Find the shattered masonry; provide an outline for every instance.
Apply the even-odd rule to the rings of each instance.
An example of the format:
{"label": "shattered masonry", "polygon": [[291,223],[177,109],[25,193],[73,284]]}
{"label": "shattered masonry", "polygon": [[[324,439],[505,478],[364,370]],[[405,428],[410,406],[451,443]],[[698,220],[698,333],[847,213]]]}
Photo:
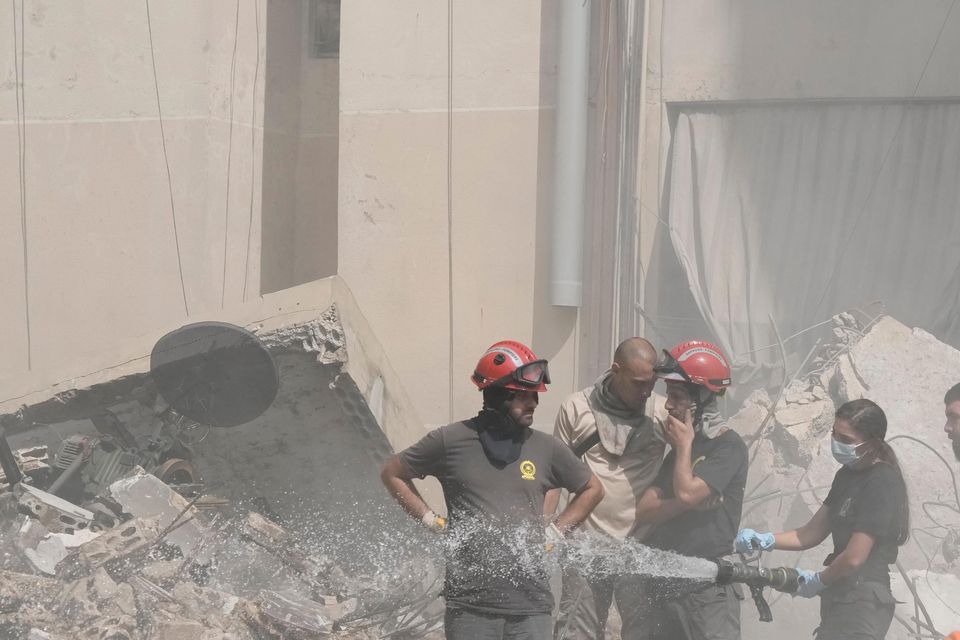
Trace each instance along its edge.
{"label": "shattered masonry", "polygon": [[[397,561],[400,580],[341,566],[280,524],[267,503],[262,514],[234,496],[226,499],[191,475],[186,482],[171,474],[167,482],[128,463],[118,452],[91,457],[98,436],[70,436],[57,452],[38,445],[9,452],[24,480],[13,487],[0,475],[0,639],[96,640],[176,639],[229,640],[280,638],[431,638],[440,623],[443,611],[436,563],[419,559]],[[142,424],[146,430],[161,429],[143,382],[130,377],[112,389],[70,391],[58,395],[36,415],[56,421],[72,419],[60,409],[78,401],[86,408],[108,399],[113,412],[93,416],[102,442],[119,441],[129,436],[118,424]],[[314,320],[260,335],[261,342],[276,354],[312,354],[318,367],[338,369],[347,359],[345,338],[334,306]],[[390,450],[351,378],[343,373],[322,389],[354,429],[372,444],[362,455],[381,459]],[[96,498],[72,501],[53,492],[49,482],[79,458],[97,461],[70,477],[68,484],[83,487]],[[203,429],[182,421],[175,424],[189,440],[206,437]],[[292,394],[302,394],[306,379],[296,373]],[[168,447],[168,434],[150,441]],[[130,398],[118,403],[117,389]]]}

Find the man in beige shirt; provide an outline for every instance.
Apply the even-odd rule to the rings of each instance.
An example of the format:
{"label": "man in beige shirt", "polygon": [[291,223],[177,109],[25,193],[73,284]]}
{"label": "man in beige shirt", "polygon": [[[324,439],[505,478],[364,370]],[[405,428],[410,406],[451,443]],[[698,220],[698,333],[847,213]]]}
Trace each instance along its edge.
{"label": "man in beige shirt", "polygon": [[[554,435],[580,456],[601,482],[606,496],[581,525],[583,529],[622,540],[629,536],[643,540],[648,528],[635,529],[636,507],[640,497],[657,476],[664,455],[665,445],[660,426],[653,415],[659,410],[662,414],[663,398],[653,394],[657,353],[652,344],[643,338],[631,338],[618,345],[611,368],[590,387],[574,393],[565,400],[556,419]],[[637,579],[616,576],[584,576],[569,568],[564,570],[562,593],[554,640],[595,640],[603,638],[610,605],[615,597],[624,625],[624,632],[641,623],[639,615],[643,603]],[[552,517],[559,502],[559,489],[548,492],[544,507],[545,516]]]}

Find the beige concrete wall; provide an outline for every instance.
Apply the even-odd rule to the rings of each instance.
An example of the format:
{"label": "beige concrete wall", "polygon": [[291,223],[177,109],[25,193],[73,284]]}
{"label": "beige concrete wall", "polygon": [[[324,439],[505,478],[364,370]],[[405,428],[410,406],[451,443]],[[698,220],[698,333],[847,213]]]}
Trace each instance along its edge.
{"label": "beige concrete wall", "polygon": [[[157,328],[186,321],[151,61],[145,4],[91,0],[61,3],[26,0],[24,45],[26,142],[26,212],[32,360],[28,369],[19,189],[12,7],[0,6],[4,46],[0,48],[0,142],[5,168],[0,174],[0,350],[0,390],[23,389],[25,382],[46,383],[88,370],[91,362],[118,362],[119,344],[137,343],[148,350]],[[230,126],[231,80],[236,3],[169,0],[149,4],[186,299],[191,319],[240,301],[246,280],[248,298],[259,294],[260,170],[263,72],[255,95],[253,84],[258,55],[263,62],[263,38],[257,36],[255,10],[263,23],[265,3],[241,3]],[[230,194],[226,187],[230,133]]]}
{"label": "beige concrete wall", "polygon": [[[843,2],[821,0],[799,3],[782,0],[703,0],[683,3],[665,3],[658,23],[663,31],[663,94],[666,101],[771,99],[882,98],[912,96],[916,87],[918,96],[960,96],[960,78],[954,64],[960,43],[960,15],[953,13],[945,24],[951,0],[934,0],[919,3],[902,0],[854,0]],[[939,35],[937,50],[926,64]],[[926,65],[922,83],[916,86]]]}
{"label": "beige concrete wall", "polygon": [[[448,42],[448,4],[427,1],[393,4],[362,0],[342,5],[341,70],[339,269],[402,380],[420,416],[429,426],[472,415],[479,407],[479,395],[468,379],[479,356],[490,343],[503,338],[522,339],[550,361],[555,384],[543,397],[537,425],[548,428],[564,395],[574,389],[576,312],[549,307],[546,300],[555,54],[556,3],[453,1],[452,42]],[[452,89],[452,113],[448,112],[448,91]]]}
{"label": "beige concrete wall", "polygon": [[[649,7],[643,148],[638,178],[640,198],[641,244],[645,271],[650,272],[654,241],[662,233],[661,204],[670,140],[668,105],[687,102],[763,100],[867,100],[911,97],[952,99],[960,97],[960,79],[955,62],[960,54],[960,12],[950,12],[951,0],[934,0],[920,3],[903,0],[871,0],[792,2],[788,0],[702,0],[678,3],[650,0]],[[647,295],[663,283],[651,277],[647,283]]]}

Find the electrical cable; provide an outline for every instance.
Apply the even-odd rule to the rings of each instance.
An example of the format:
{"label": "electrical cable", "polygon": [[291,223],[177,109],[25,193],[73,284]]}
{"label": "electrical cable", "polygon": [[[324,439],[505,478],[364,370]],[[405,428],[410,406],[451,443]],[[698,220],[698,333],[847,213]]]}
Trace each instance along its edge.
{"label": "electrical cable", "polygon": [[151,57],[151,63],[155,88],[158,119],[169,194],[171,216],[181,290],[184,309],[188,317],[190,313],[185,288],[185,283],[176,217],[171,173],[168,154],[166,145],[156,63],[152,29],[152,23],[150,11],[150,0],[144,0],[146,11],[146,19]]}
{"label": "electrical cable", "polygon": [[221,309],[224,309],[227,272],[229,233],[230,180],[231,176],[233,128],[234,120],[234,101],[237,49],[239,33],[240,0],[236,0],[234,41],[231,61],[230,82],[228,140],[226,170],[225,203],[224,233],[223,264],[221,299]]}
{"label": "electrical cable", "polygon": [[454,43],[453,0],[448,0],[447,10],[448,14],[447,52],[448,56],[447,83],[447,180],[446,188],[447,194],[448,287],[448,412],[450,420],[454,420],[454,364],[453,360],[454,348],[454,298],[453,235],[453,73],[453,47]]}
{"label": "electrical cable", "polygon": [[257,87],[259,78],[260,56],[260,46],[259,0],[255,0],[254,6],[256,37],[256,55],[252,96],[251,123],[251,165],[250,196],[248,226],[246,249],[244,263],[244,274],[242,294],[242,301],[247,301],[247,292],[249,268],[249,262],[253,222],[256,168],[256,107]]}
{"label": "electrical cable", "polygon": [[12,0],[15,86],[18,144],[19,200],[21,219],[22,251],[26,345],[27,371],[32,370],[32,342],[30,313],[28,244],[26,202],[26,132],[24,72],[25,42],[24,0],[20,1],[20,38],[17,37],[17,7],[16,0]]}
{"label": "electrical cable", "polygon": [[939,452],[927,443],[915,437],[903,434],[891,437],[886,440],[888,444],[894,441],[901,439],[909,440],[921,445],[929,450],[937,456],[947,469],[951,478],[954,491],[954,498],[959,509],[960,507],[960,489],[958,486],[956,475],[951,466]]}

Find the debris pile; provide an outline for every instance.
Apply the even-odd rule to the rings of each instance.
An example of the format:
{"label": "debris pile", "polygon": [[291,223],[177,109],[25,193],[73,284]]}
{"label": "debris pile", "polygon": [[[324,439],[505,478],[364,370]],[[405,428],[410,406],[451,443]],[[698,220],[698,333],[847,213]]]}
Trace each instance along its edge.
{"label": "debris pile", "polygon": [[153,475],[137,467],[132,474],[113,482],[99,498],[81,507],[23,482],[0,496],[0,637],[13,640],[58,639],[134,640],[138,638],[224,640],[331,637],[348,638],[425,638],[441,624],[443,605],[438,599],[439,572],[436,563],[425,561],[406,568],[403,576],[357,575],[337,567],[329,558],[306,551],[282,526],[255,512],[238,513],[222,509],[199,510],[200,498],[187,499]]}
{"label": "debris pile", "polygon": [[[907,624],[915,634],[917,614],[922,626],[928,622],[915,611],[914,598],[905,581],[917,580],[927,586],[915,589],[927,603],[933,624],[940,630],[960,626],[960,591],[952,586],[960,583],[960,505],[953,454],[943,431],[943,394],[960,379],[960,352],[920,329],[912,329],[885,315],[862,324],[849,313],[834,317],[831,339],[814,347],[793,379],[786,375],[780,388],[754,391],[728,423],[750,442],[751,462],[742,526],[768,531],[782,531],[804,524],[823,503],[838,467],[831,454],[830,439],[835,409],[849,400],[867,397],[882,406],[888,418],[887,440],[896,452],[907,482],[911,506],[912,536],[900,552],[900,567],[892,567],[896,596],[909,604],[897,609],[903,620],[892,627],[890,638],[908,637]],[[830,550],[829,538],[822,546],[802,554],[777,552],[764,563],[818,566]],[[786,637],[792,637],[793,613],[816,616],[813,611],[782,611],[778,616]],[[805,603],[793,601],[790,608],[804,607]],[[776,630],[764,627],[765,634],[775,635]]]}

